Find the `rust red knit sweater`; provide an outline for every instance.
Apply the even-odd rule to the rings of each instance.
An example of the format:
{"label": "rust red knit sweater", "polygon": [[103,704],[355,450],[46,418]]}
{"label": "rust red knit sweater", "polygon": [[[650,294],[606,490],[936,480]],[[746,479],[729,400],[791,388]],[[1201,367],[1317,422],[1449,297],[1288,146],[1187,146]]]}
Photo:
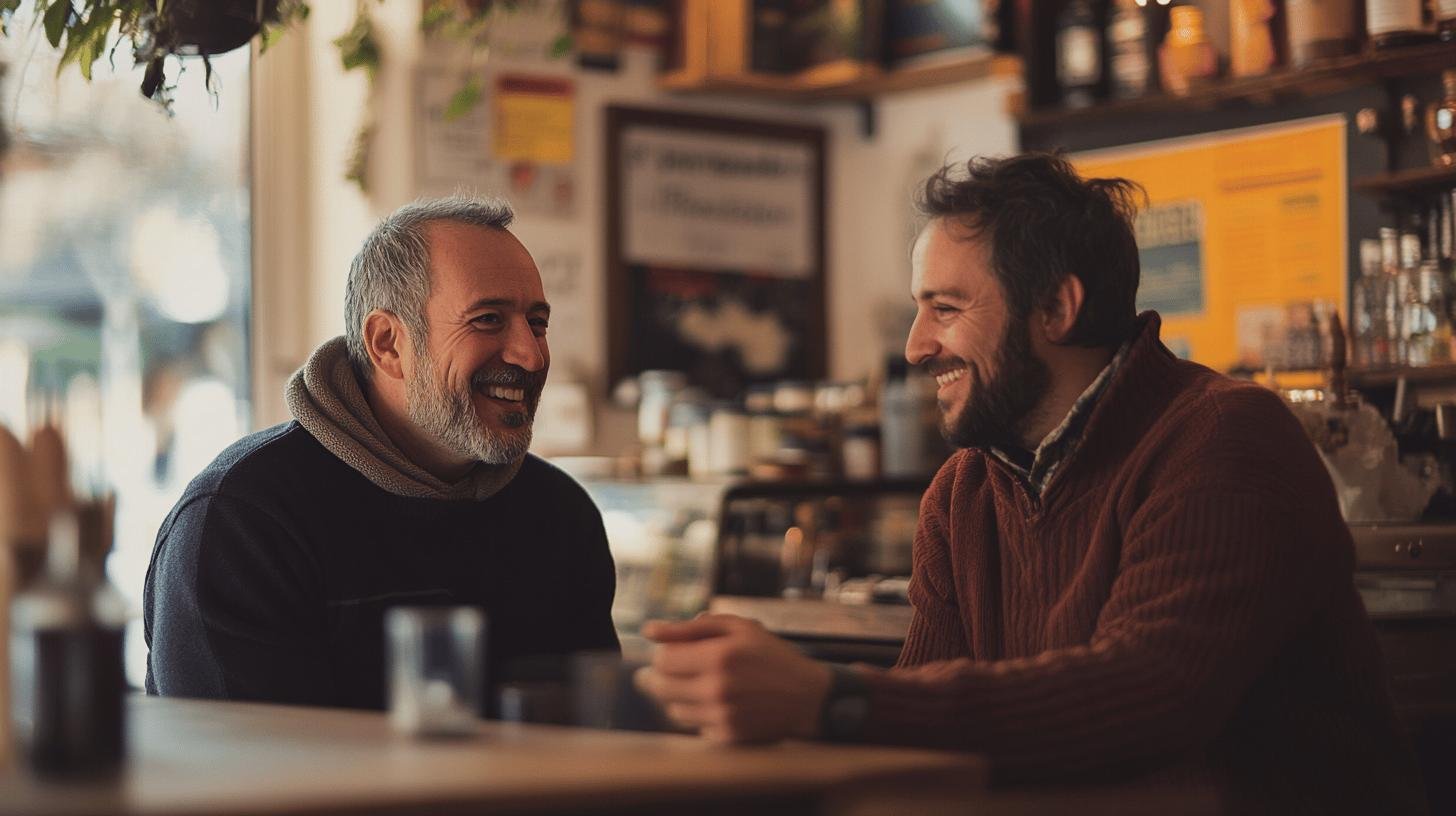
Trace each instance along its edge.
{"label": "rust red knit sweater", "polygon": [[954,747],[987,753],[1001,779],[1103,779],[1190,760],[1209,769],[1240,802],[1272,802],[1287,812],[1419,812],[1422,808],[1412,764],[1394,721],[1374,633],[1352,582],[1353,546],[1322,461],[1275,393],[1176,358],[1160,343],[1158,315],[1147,313],[1126,362],[1089,417],[1081,444],[1035,503],[1004,464],[976,450],[958,451],[939,472],[923,501],[910,591],[915,617],[897,669],[868,673],[870,712],[866,736],[875,741]]}

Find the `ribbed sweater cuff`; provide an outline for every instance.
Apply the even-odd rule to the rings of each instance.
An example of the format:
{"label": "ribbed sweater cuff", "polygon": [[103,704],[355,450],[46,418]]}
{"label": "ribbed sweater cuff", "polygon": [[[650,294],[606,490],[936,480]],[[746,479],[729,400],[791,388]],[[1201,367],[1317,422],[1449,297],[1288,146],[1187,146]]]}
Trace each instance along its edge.
{"label": "ribbed sweater cuff", "polygon": [[957,723],[958,727],[948,729],[945,721],[947,712],[939,695],[921,679],[908,677],[901,673],[867,669],[862,672],[868,699],[868,714],[860,736],[867,742],[883,744],[930,744],[939,747],[955,747],[945,737],[948,731],[967,735],[975,726],[971,723]]}

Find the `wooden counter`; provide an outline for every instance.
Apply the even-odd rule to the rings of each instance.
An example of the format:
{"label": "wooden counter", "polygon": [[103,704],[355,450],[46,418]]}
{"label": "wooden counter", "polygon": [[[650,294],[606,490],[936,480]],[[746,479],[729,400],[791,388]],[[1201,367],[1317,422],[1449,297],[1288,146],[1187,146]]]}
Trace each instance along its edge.
{"label": "wooden counter", "polygon": [[108,784],[41,783],[14,769],[0,776],[0,814],[33,816],[111,814],[218,816],[225,814],[341,814],[592,813],[812,813],[938,789],[956,799],[985,789],[988,767],[980,757],[927,751],[796,743],[762,747],[720,748],[693,737],[482,722],[477,737],[426,742],[394,734],[382,713],[138,697],[130,699],[130,764],[119,780]]}

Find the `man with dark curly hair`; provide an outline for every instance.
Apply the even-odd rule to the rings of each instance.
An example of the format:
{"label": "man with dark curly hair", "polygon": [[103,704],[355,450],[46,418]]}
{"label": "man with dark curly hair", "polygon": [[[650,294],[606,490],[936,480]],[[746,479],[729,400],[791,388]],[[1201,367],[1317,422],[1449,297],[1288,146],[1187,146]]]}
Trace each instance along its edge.
{"label": "man with dark curly hair", "polygon": [[1412,760],[1397,731],[1374,633],[1352,581],[1353,546],[1324,465],[1276,394],[1177,358],[1160,342],[1158,314],[1135,312],[1140,263],[1133,226],[1138,188],[1123,179],[1082,179],[1061,156],[1034,154],[945,168],[926,181],[920,201],[929,222],[914,247],[912,295],[918,308],[905,355],[936,378],[944,435],[959,449],[940,470],[922,501],[910,591],[914,619],[897,666],[889,671],[815,663],[749,621],[717,615],[645,629],[661,646],[638,682],[680,723],[722,742],[808,737],[953,748],[985,753],[1000,780],[1108,780],[1154,771],[1212,782],[1235,811],[1405,813],[1424,811]]}

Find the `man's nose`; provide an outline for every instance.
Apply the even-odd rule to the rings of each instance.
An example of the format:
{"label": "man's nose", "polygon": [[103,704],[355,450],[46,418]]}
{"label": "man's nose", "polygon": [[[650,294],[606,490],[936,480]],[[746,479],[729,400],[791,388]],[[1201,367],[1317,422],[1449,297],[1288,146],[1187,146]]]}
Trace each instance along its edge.
{"label": "man's nose", "polygon": [[502,356],[504,362],[514,365],[529,372],[536,372],[545,368],[547,358],[544,349],[544,340],[536,336],[527,321],[515,321],[506,340]]}
{"label": "man's nose", "polygon": [[918,311],[906,341],[905,354],[907,361],[913,365],[919,365],[939,354],[940,348],[924,319],[923,312]]}

